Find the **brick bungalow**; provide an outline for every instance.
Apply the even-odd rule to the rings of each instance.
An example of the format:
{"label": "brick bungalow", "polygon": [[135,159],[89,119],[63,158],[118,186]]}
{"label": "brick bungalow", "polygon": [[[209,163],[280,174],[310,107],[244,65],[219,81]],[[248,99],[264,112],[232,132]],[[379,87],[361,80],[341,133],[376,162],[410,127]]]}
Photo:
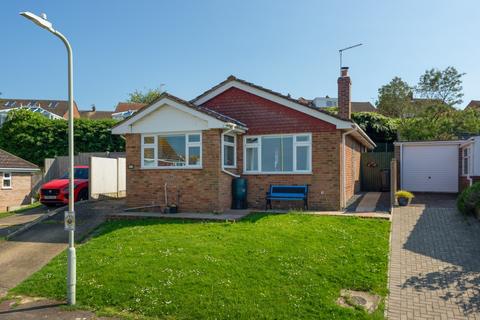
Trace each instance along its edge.
{"label": "brick bungalow", "polygon": [[32,195],[31,193],[33,182],[33,174],[40,170],[37,166],[21,158],[0,149],[0,176],[2,180],[0,188],[0,212],[23,205],[30,204],[32,199]]}
{"label": "brick bungalow", "polygon": [[[351,82],[347,68],[343,68],[338,81],[339,116],[334,116],[312,105],[231,76],[224,81],[189,102],[165,93],[153,103],[144,107],[111,129],[115,133],[126,137],[127,174],[127,203],[129,207],[136,207],[165,204],[165,192],[168,197],[168,202],[177,204],[181,211],[200,212],[224,211],[231,206],[231,180],[237,176],[246,177],[248,184],[248,207],[253,208],[265,208],[265,194],[271,184],[290,185],[309,185],[309,207],[314,210],[340,210],[354,194],[360,190],[360,152],[376,146],[359,126],[351,120]],[[276,203],[275,207],[295,205],[301,207],[299,203]]]}

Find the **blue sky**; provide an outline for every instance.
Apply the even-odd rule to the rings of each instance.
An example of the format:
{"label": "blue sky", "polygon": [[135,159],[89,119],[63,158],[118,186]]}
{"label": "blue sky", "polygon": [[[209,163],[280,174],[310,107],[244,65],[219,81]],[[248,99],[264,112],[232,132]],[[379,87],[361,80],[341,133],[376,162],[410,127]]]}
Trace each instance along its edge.
{"label": "blue sky", "polygon": [[375,101],[379,87],[398,75],[413,85],[426,69],[431,67],[444,68],[451,65],[464,73],[464,106],[470,99],[480,99],[480,43],[478,39],[480,2],[476,1],[267,1],[260,0],[251,1],[83,1],[1,1],[0,6],[0,36],[2,43],[0,66],[0,90],[3,98],[66,99],[66,57],[62,42],[17,14],[21,11],[46,12],[56,28],[68,37],[74,49],[75,75],[75,100],[85,110],[92,104],[103,110],[113,109],[117,102],[125,100],[130,91],[164,85],[167,91],[184,99],[191,99],[224,79],[230,74],[283,93],[290,93],[294,97],[336,96],[336,82],[339,72],[338,49],[360,42],[365,45],[344,54],[344,65],[349,65],[353,83],[352,94],[354,101]]}

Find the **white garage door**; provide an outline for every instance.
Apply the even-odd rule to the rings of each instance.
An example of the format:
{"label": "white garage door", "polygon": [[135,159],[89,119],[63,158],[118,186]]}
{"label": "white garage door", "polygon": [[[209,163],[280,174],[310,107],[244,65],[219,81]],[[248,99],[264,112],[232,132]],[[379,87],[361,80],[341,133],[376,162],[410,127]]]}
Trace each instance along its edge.
{"label": "white garage door", "polygon": [[413,146],[403,145],[402,188],[410,191],[425,192],[458,192],[458,162],[459,156],[458,145],[433,145]]}

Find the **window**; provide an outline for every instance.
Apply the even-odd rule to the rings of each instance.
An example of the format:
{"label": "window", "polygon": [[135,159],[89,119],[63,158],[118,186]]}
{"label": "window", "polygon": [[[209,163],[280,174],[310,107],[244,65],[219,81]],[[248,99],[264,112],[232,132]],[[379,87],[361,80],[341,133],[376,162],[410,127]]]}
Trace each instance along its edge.
{"label": "window", "polygon": [[182,133],[179,134],[142,135],[142,168],[201,168],[201,155],[202,151],[201,144],[201,133]]}
{"label": "window", "polygon": [[12,180],[11,173],[7,172],[5,172],[3,173],[2,188],[5,189],[11,189],[12,187]]}
{"label": "window", "polygon": [[463,149],[462,174],[465,175],[469,175],[470,173],[470,164],[471,152],[470,147],[467,147]]}
{"label": "window", "polygon": [[223,135],[222,136],[222,157],[223,167],[230,168],[235,168],[236,166],[236,136],[234,135],[225,134]]}
{"label": "window", "polygon": [[244,150],[245,158],[245,172],[260,173],[307,173],[311,171],[311,134],[296,134],[294,135],[270,135],[254,137],[246,137]]}

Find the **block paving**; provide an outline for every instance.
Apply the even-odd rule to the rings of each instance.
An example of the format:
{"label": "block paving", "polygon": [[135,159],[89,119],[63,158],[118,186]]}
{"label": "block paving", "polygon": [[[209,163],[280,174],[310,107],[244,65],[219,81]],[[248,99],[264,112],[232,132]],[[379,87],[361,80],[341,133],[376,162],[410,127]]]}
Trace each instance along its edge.
{"label": "block paving", "polygon": [[433,198],[430,204],[418,205],[394,209],[392,219],[392,227],[389,278],[389,297],[387,303],[387,313],[388,319],[480,319],[480,221],[472,217],[462,215],[455,208],[453,200],[447,206],[445,201],[436,202]]}

